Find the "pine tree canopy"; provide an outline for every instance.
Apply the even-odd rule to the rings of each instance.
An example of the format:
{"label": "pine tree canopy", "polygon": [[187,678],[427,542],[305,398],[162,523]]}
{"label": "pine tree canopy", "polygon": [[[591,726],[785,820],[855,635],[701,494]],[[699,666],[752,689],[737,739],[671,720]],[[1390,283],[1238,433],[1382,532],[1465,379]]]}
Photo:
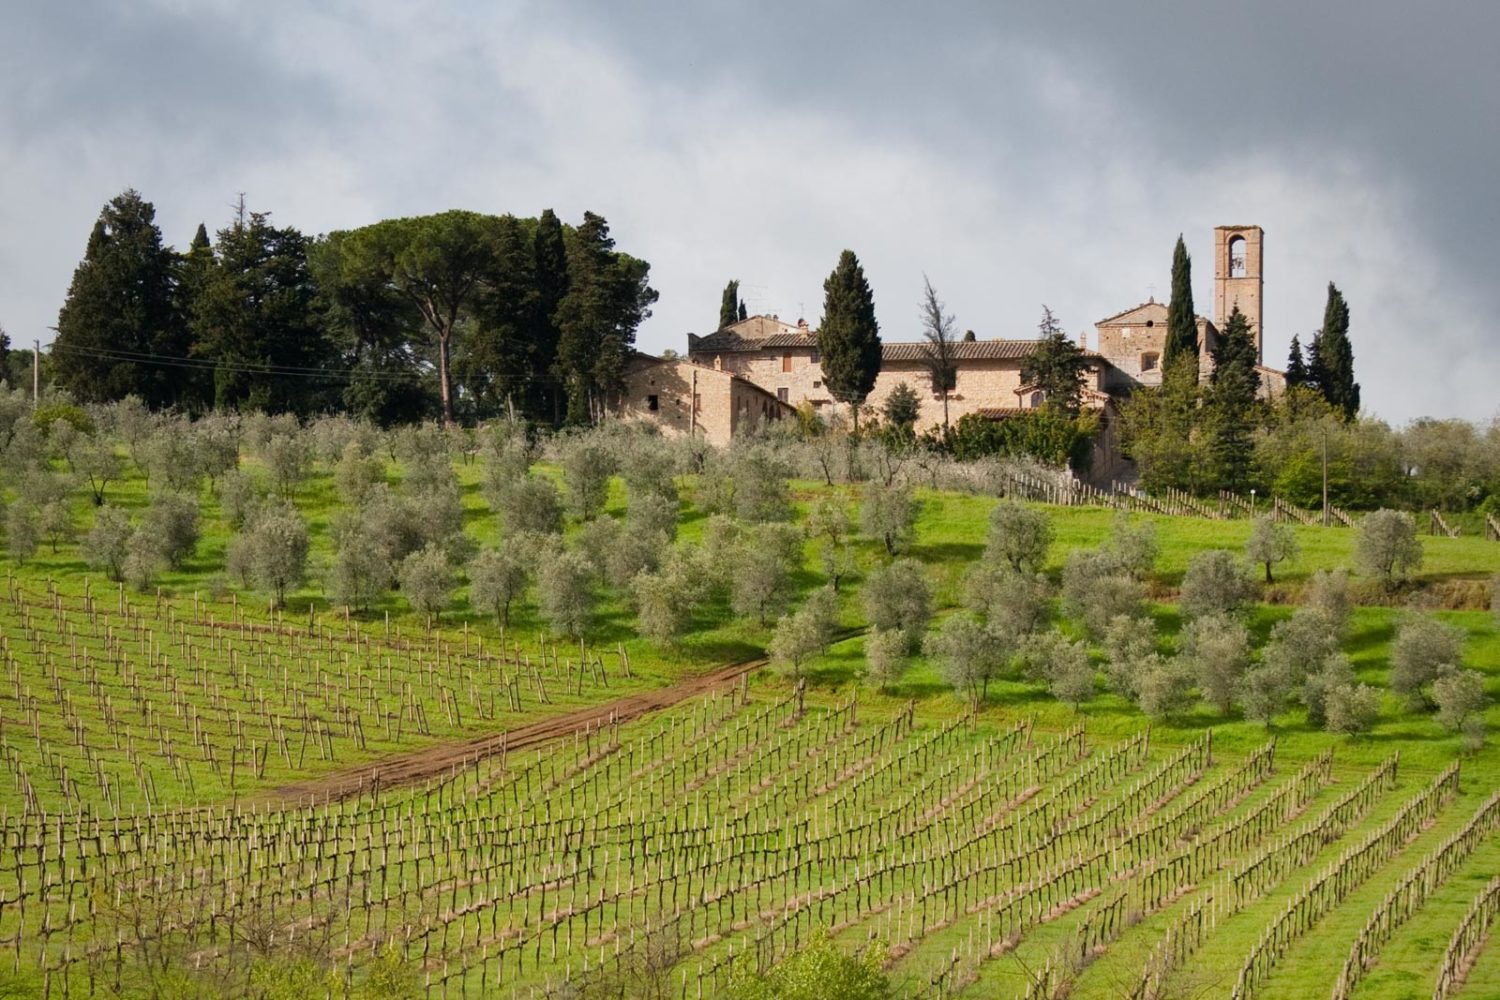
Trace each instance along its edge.
{"label": "pine tree canopy", "polygon": [[1164,346],[1163,369],[1170,367],[1181,359],[1190,359],[1196,368],[1199,349],[1196,316],[1191,283],[1191,261],[1180,234],[1174,250],[1171,274],[1171,296],[1168,313],[1168,328]]}
{"label": "pine tree canopy", "polygon": [[837,266],[824,283],[825,294],[824,315],[819,329],[818,342],[825,382],[832,397],[857,409],[868,396],[874,385],[881,361],[881,345],[871,289],[856,255],[847,249],[842,252]]}

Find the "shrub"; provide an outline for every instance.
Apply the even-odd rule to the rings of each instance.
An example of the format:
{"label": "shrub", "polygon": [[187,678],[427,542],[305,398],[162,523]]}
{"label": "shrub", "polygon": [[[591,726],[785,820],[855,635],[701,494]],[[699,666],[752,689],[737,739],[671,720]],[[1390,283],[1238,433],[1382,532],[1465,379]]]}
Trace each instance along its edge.
{"label": "shrub", "polygon": [[1196,554],[1189,563],[1182,582],[1179,601],[1182,612],[1189,619],[1210,615],[1233,616],[1243,612],[1256,596],[1256,587],[1233,554],[1225,550],[1211,550]]}
{"label": "shrub", "polygon": [[1393,589],[1397,583],[1407,579],[1420,567],[1423,556],[1421,543],[1417,535],[1415,520],[1409,513],[1381,509],[1365,516],[1358,524],[1356,537],[1355,558],[1357,567],[1365,574],[1377,577],[1387,589]]}
{"label": "shrub", "polygon": [[1273,566],[1282,562],[1296,560],[1301,550],[1294,530],[1291,525],[1279,523],[1269,515],[1256,516],[1246,547],[1247,558],[1251,563],[1264,565],[1266,584],[1273,583]]}
{"label": "shrub", "polygon": [[883,971],[885,960],[883,948],[871,947],[859,956],[849,956],[840,951],[827,934],[820,931],[814,935],[810,943],[763,975],[748,964],[736,970],[726,992],[727,1000],[892,1000],[896,995],[895,989]]}
{"label": "shrub", "polygon": [[1464,633],[1458,629],[1429,616],[1418,615],[1406,619],[1398,627],[1392,653],[1391,689],[1407,698],[1414,708],[1426,704],[1424,689],[1437,679],[1442,666],[1460,666]]}
{"label": "shrub", "polygon": [[1054,535],[1051,519],[1046,513],[1013,500],[1002,500],[991,512],[989,519],[989,531],[984,557],[986,562],[1007,564],[1012,570],[1040,571],[1045,563]]}
{"label": "shrub", "polygon": [[905,550],[912,540],[919,505],[914,498],[911,485],[903,483],[883,484],[875,480],[865,483],[860,510],[860,523],[863,534],[882,543],[889,555],[893,556]]}
{"label": "shrub", "polygon": [[871,572],[865,583],[862,594],[865,613],[873,628],[883,631],[896,631],[907,637],[908,651],[916,651],[932,615],[932,596],[921,564],[912,559],[903,558]]}

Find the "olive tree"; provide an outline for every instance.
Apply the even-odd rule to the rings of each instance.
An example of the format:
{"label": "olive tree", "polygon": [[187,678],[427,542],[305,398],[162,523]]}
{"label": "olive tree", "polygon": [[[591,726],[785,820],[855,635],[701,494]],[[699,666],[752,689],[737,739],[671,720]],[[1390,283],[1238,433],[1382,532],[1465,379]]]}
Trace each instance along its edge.
{"label": "olive tree", "polygon": [[1365,684],[1347,684],[1328,690],[1324,711],[1326,719],[1325,726],[1329,731],[1349,735],[1366,732],[1373,727],[1379,716],[1380,698],[1377,689]]}
{"label": "olive tree", "polygon": [[989,519],[989,530],[984,556],[985,562],[1003,564],[1016,571],[1039,572],[1044,565],[1054,537],[1054,532],[1050,517],[1045,512],[1013,500],[1002,500],[992,510]]}
{"label": "olive tree", "polygon": [[1180,658],[1167,658],[1154,653],[1142,666],[1141,672],[1136,679],[1136,704],[1146,714],[1157,719],[1166,718],[1187,708],[1191,702],[1191,690],[1194,678],[1191,666]]}
{"label": "olive tree", "polygon": [[103,570],[110,580],[118,582],[123,579],[124,567],[129,551],[129,543],[134,530],[127,515],[119,509],[106,504],[96,509],[93,525],[82,540],[82,552],[87,563],[93,568]]}
{"label": "olive tree", "polygon": [[1005,648],[1001,642],[979,622],[966,614],[954,614],[945,619],[936,630],[928,635],[924,644],[927,654],[938,661],[944,680],[967,699],[971,710],[977,711],[987,694],[988,683],[997,675],[1004,661]]}
{"label": "olive tree", "polygon": [[910,645],[906,636],[901,631],[872,629],[865,636],[864,649],[866,662],[865,679],[881,690],[888,690],[898,681],[904,672],[909,658]]}
{"label": "olive tree", "polygon": [[375,532],[364,525],[343,533],[326,584],[328,596],[334,604],[362,611],[367,610],[389,590],[395,578],[395,567],[386,542]]}
{"label": "olive tree", "polygon": [[149,539],[149,544],[164,563],[174,569],[180,568],[196,549],[200,536],[200,511],[196,501],[184,495],[173,493],[160,493],[154,497],[142,516],[139,533]]}
{"label": "olive tree", "polygon": [[1049,691],[1054,697],[1078,707],[1095,695],[1095,669],[1090,661],[1086,644],[1069,640],[1059,632],[1049,631],[1031,635],[1021,647],[1022,658],[1031,677],[1046,683]]}
{"label": "olive tree", "polygon": [[931,591],[920,563],[911,558],[903,558],[872,571],[865,582],[862,594],[865,613],[873,628],[884,631],[896,631],[907,637],[908,651],[916,651],[933,613]]}
{"label": "olive tree", "polygon": [[864,485],[860,510],[860,526],[863,534],[882,543],[888,555],[895,556],[908,547],[914,535],[915,523],[919,507],[909,483],[885,483],[873,480]]}
{"label": "olive tree", "polygon": [[1476,732],[1482,743],[1483,723],[1481,714],[1486,701],[1483,675],[1476,670],[1447,665],[1442,668],[1432,686],[1433,700],[1437,708],[1436,719],[1445,728],[1455,732],[1463,732],[1472,738]]}
{"label": "olive tree", "polygon": [[525,476],[514,483],[502,496],[497,512],[506,533],[530,532],[540,534],[559,534],[562,529],[562,506],[558,491],[552,481],[541,477]]}
{"label": "olive tree", "polygon": [[1192,667],[1202,697],[1225,715],[1231,711],[1251,660],[1251,641],[1249,631],[1241,621],[1224,616],[1210,615],[1195,619],[1183,632],[1183,654]]}
{"label": "olive tree", "polygon": [[664,536],[668,541],[675,540],[678,528],[679,502],[676,497],[653,492],[643,492],[629,497],[625,518],[625,525],[630,532],[653,536]]}
{"label": "olive tree", "polygon": [[707,588],[707,583],[698,552],[679,549],[671,552],[656,571],[638,573],[630,582],[631,593],[637,612],[637,627],[642,634],[663,646],[675,646],[690,627],[693,615]]}
{"label": "olive tree", "polygon": [[257,511],[242,533],[230,543],[230,562],[241,568],[246,579],[258,589],[270,595],[272,608],[282,607],[289,591],[301,584],[305,577],[310,543],[307,522],[292,504],[283,501],[266,503]]}
{"label": "olive tree", "polygon": [[836,624],[837,598],[831,588],[824,587],[816,591],[795,611],[780,618],[773,633],[769,649],[771,663],[778,669],[795,677],[801,677],[807,660],[826,652],[832,640]]}
{"label": "olive tree", "polygon": [[1183,615],[1190,619],[1209,615],[1234,616],[1243,612],[1256,596],[1256,587],[1234,555],[1229,551],[1218,549],[1198,553],[1190,560],[1181,585],[1179,602]]}
{"label": "olive tree", "polygon": [[246,470],[234,469],[225,473],[220,480],[218,495],[220,508],[225,520],[232,529],[238,530],[248,521],[256,508],[262,501],[264,493],[257,481]]}
{"label": "olive tree", "polygon": [[1153,572],[1159,552],[1154,522],[1143,519],[1134,519],[1124,511],[1120,511],[1114,521],[1111,537],[1103,548],[1115,570],[1139,581],[1144,580]]}
{"label": "olive tree", "polygon": [[1264,566],[1265,583],[1273,583],[1273,567],[1282,562],[1294,561],[1300,555],[1300,547],[1294,530],[1291,525],[1277,522],[1270,514],[1255,517],[1246,546],[1246,555],[1249,562]]}
{"label": "olive tree", "polygon": [[1388,590],[1410,577],[1421,566],[1423,553],[1414,518],[1408,513],[1382,509],[1365,516],[1357,525],[1355,555],[1356,566],[1367,575],[1377,577]]}
{"label": "olive tree", "polygon": [[40,545],[41,530],[36,510],[17,502],[7,509],[5,518],[7,551],[12,559],[20,565],[32,559]]}
{"label": "olive tree", "polygon": [[425,615],[429,626],[451,602],[456,583],[453,570],[443,549],[436,544],[430,543],[422,549],[407,556],[401,563],[397,574],[401,590],[412,609]]}
{"label": "olive tree", "polygon": [[596,599],[593,587],[591,567],[586,559],[575,551],[564,551],[542,563],[538,575],[538,601],[540,613],[555,635],[579,638],[587,631],[593,615]]}
{"label": "olive tree", "polygon": [[1356,683],[1352,665],[1348,657],[1339,651],[1327,656],[1322,663],[1308,674],[1303,685],[1302,700],[1306,708],[1309,723],[1320,726],[1326,726],[1328,721],[1327,710],[1329,699],[1333,692],[1354,687]]}
{"label": "olive tree", "polygon": [[1111,690],[1134,702],[1137,696],[1139,678],[1158,658],[1156,629],[1152,619],[1119,613],[1110,620],[1103,634],[1103,646],[1106,658],[1105,665],[1106,678]]}
{"label": "olive tree", "polygon": [[518,556],[518,547],[513,537],[506,537],[497,548],[481,549],[468,565],[466,574],[470,584],[470,602],[473,607],[493,614],[502,628],[508,627],[511,607],[524,593],[528,583],[527,564]]}
{"label": "olive tree", "polygon": [[773,612],[781,608],[790,596],[793,572],[800,556],[801,535],[793,526],[782,524],[764,524],[752,529],[747,529],[733,546],[729,564],[731,608],[739,615],[755,615],[760,624],[765,624]]}
{"label": "olive tree", "polygon": [[385,482],[386,463],[381,457],[367,452],[360,441],[350,441],[343,449],[334,470],[335,487],[340,498],[348,506],[359,506],[363,504],[374,487]]}
{"label": "olive tree", "polygon": [[1347,571],[1341,568],[1334,570],[1321,570],[1313,574],[1304,589],[1303,598],[1304,605],[1317,610],[1325,616],[1339,635],[1343,635],[1347,627],[1352,608],[1352,602]]}
{"label": "olive tree", "polygon": [[817,551],[820,562],[830,585],[837,591],[843,580],[854,571],[854,554],[851,536],[852,526],[846,505],[840,498],[826,496],[819,499],[810,510],[806,524],[806,530]]}
{"label": "olive tree", "polygon": [[101,506],[105,501],[105,491],[109,483],[119,479],[122,473],[122,464],[115,450],[115,443],[105,433],[77,434],[66,451],[66,458],[69,469],[75,477],[87,485],[94,506]]}
{"label": "olive tree", "polygon": [[1143,613],[1144,589],[1138,579],[1123,571],[1110,553],[1093,550],[1073,550],[1065,563],[1062,579],[1063,611],[1095,637],[1102,636],[1111,621],[1118,615],[1138,617]]}
{"label": "olive tree", "polygon": [[311,464],[311,450],[305,437],[299,430],[288,433],[275,433],[267,440],[262,450],[262,456],[277,491],[283,496],[290,496],[307,477]]}
{"label": "olive tree", "polygon": [[1390,684],[1393,691],[1404,696],[1415,709],[1426,705],[1425,688],[1436,680],[1443,666],[1456,668],[1461,665],[1464,633],[1457,628],[1426,615],[1412,615],[1399,625],[1393,646]]}
{"label": "olive tree", "polygon": [[1000,635],[1018,639],[1035,632],[1047,624],[1050,614],[1051,588],[1046,576],[1012,570],[1007,566],[980,562],[972,566],[964,578],[965,602],[984,619],[990,629]]}
{"label": "olive tree", "polygon": [[763,443],[739,449],[730,457],[729,474],[732,485],[732,502],[735,515],[744,523],[759,523],[788,520],[792,513],[788,482],[792,470],[778,449],[767,443]]}
{"label": "olive tree", "polygon": [[562,465],[568,510],[580,520],[587,521],[597,516],[604,508],[608,498],[609,483],[614,471],[614,457],[610,450],[589,436],[583,436],[569,443],[563,448]]}

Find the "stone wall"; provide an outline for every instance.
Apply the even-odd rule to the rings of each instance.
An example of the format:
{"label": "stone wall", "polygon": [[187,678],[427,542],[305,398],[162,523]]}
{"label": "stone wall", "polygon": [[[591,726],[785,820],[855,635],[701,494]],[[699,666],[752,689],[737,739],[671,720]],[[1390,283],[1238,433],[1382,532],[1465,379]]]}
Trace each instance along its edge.
{"label": "stone wall", "polygon": [[790,408],[779,403],[772,395],[726,371],[716,371],[687,361],[639,357],[627,365],[622,388],[611,398],[611,410],[618,419],[653,423],[670,435],[696,434],[718,447],[727,446],[734,436],[755,430],[767,422],[790,414]]}

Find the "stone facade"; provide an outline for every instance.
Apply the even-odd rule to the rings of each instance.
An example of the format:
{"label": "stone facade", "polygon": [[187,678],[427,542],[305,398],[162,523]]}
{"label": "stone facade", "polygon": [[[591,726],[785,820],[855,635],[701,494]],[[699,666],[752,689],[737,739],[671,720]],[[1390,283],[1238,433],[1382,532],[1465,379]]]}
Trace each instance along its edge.
{"label": "stone facade", "polygon": [[[756,316],[704,337],[689,335],[689,359],[701,365],[730,372],[752,382],[791,405],[811,404],[815,410],[832,412],[838,405],[824,382],[815,333],[803,322],[793,326],[773,317]],[[986,340],[955,343],[956,384],[947,401],[950,424],[966,414],[1030,409],[1042,404],[1041,394],[1024,387],[1020,372],[1037,341],[1025,340]],[[879,410],[899,384],[906,383],[917,393],[920,404],[917,428],[918,433],[943,426],[943,395],[932,390],[930,376],[923,362],[927,345],[918,341],[882,344],[882,365],[865,406]],[[1085,387],[1095,391],[1088,399],[1089,405],[1102,405],[1103,364],[1092,364]]]}
{"label": "stone facade", "polygon": [[[1156,386],[1161,384],[1161,363],[1166,343],[1168,305],[1151,300],[1096,323],[1097,354],[1109,363],[1104,383],[1108,391],[1126,392],[1137,386]],[[1211,353],[1219,344],[1219,333],[1214,323],[1199,315],[1196,319],[1200,348],[1200,376],[1206,378],[1212,371]]]}
{"label": "stone facade", "polygon": [[621,389],[610,397],[610,411],[617,419],[655,423],[666,435],[696,435],[719,447],[727,446],[734,437],[751,432],[774,420],[793,415],[794,409],[755,384],[728,371],[718,370],[681,359],[670,359],[636,353],[627,364]]}

